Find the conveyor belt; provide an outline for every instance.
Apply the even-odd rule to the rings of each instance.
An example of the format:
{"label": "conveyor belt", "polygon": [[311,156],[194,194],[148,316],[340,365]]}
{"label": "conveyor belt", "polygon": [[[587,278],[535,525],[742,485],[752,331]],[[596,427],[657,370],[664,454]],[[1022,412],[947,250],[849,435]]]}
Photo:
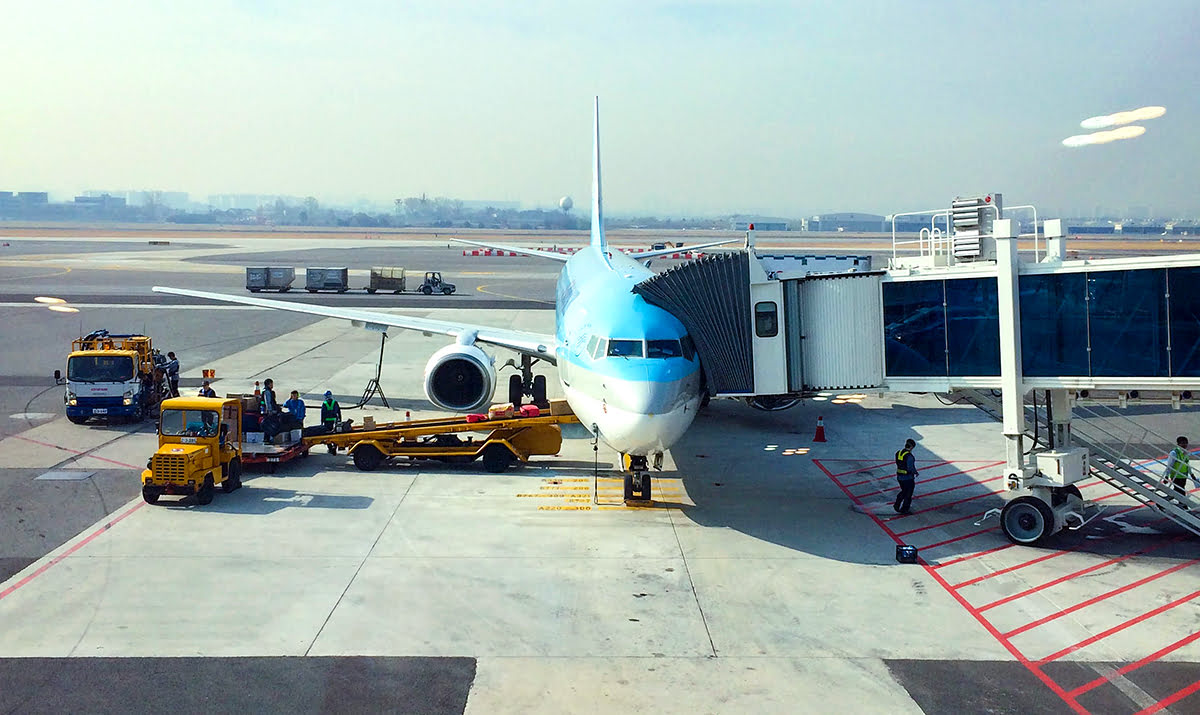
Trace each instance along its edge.
{"label": "conveyor belt", "polygon": [[744,251],[710,255],[672,268],[635,286],[634,291],[649,302],[668,311],[682,322],[695,343],[706,378],[709,394],[750,393],[754,391],[748,256]]}

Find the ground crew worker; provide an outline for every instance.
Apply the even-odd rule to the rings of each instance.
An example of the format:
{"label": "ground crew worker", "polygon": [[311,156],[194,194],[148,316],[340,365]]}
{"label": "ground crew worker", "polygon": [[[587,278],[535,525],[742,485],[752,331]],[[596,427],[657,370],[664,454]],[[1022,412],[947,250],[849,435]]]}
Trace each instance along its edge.
{"label": "ground crew worker", "polygon": [[[339,403],[335,400],[331,391],[327,390],[324,394],[324,400],[321,406],[321,422],[322,432],[326,434],[331,434],[335,432],[338,424],[342,418],[341,411]],[[328,445],[328,451],[332,454],[336,453],[336,446],[332,443]]]}
{"label": "ground crew worker", "polygon": [[198,393],[200,397],[206,397],[213,398],[217,397],[217,393],[215,391],[210,385],[210,381],[205,379]]}
{"label": "ground crew worker", "polygon": [[264,418],[268,416],[276,414],[280,411],[273,388],[273,380],[269,378],[264,380],[262,392],[260,396],[260,410]]}
{"label": "ground crew worker", "polygon": [[1187,493],[1186,488],[1186,480],[1190,477],[1196,486],[1200,488],[1200,481],[1190,468],[1189,442],[1185,436],[1179,436],[1176,441],[1176,446],[1169,455],[1163,477],[1163,482],[1170,485],[1183,499],[1179,500],[1182,507],[1187,510],[1186,497]]}
{"label": "ground crew worker", "polygon": [[164,367],[170,390],[170,395],[175,398],[180,396],[178,389],[180,364],[174,352],[168,352],[168,360]]}
{"label": "ground crew worker", "polygon": [[290,399],[285,402],[284,407],[288,412],[293,420],[295,425],[292,429],[298,429],[302,428],[306,410],[306,406],[302,399],[300,399],[299,394],[297,390],[292,390],[290,394]]}
{"label": "ground crew worker", "polygon": [[910,513],[911,502],[915,486],[915,480],[918,474],[915,464],[915,460],[912,454],[912,450],[915,446],[915,440],[907,439],[903,448],[896,453],[896,477],[900,487],[900,491],[893,505],[894,511],[904,515]]}

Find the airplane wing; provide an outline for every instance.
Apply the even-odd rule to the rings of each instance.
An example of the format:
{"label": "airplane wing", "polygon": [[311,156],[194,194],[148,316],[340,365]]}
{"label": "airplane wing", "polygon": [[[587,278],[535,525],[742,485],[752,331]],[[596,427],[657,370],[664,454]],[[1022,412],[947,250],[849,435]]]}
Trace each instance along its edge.
{"label": "airplane wing", "polygon": [[524,248],[515,246],[480,242],[454,238],[454,242],[496,250],[509,251],[521,254],[564,262],[570,259],[572,255],[531,248]]}
{"label": "airplane wing", "polygon": [[384,333],[390,327],[419,331],[428,334],[440,334],[454,337],[464,342],[480,342],[505,348],[533,356],[554,364],[556,337],[538,333],[378,312],[369,310],[304,304],[295,302],[213,293],[177,288],[153,286],[154,292],[288,311],[349,320],[355,326]]}
{"label": "airplane wing", "polygon": [[629,254],[631,258],[639,260],[677,253],[693,252],[698,250],[715,246],[723,245],[740,242],[743,239],[729,239],[725,240],[712,242],[679,248],[668,248]]}

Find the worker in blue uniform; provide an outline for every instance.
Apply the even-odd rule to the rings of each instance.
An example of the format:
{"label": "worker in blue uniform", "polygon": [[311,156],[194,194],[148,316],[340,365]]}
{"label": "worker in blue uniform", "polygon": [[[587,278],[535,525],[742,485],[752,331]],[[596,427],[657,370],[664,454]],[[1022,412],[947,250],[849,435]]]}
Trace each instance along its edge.
{"label": "worker in blue uniform", "polygon": [[896,477],[899,484],[900,490],[893,505],[894,510],[901,514],[909,514],[915,485],[915,481],[918,473],[912,451],[915,446],[915,440],[908,439],[902,449],[897,452],[895,457],[896,467]]}

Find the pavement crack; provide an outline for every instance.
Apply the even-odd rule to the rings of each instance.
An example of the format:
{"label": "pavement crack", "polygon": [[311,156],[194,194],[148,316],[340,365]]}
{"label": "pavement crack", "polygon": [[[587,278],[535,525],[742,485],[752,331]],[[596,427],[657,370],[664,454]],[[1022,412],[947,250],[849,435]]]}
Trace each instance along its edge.
{"label": "pavement crack", "polygon": [[384,523],[368,551],[362,559],[337,600],[329,611],[304,653],[305,657],[309,656],[313,648],[331,619],[360,573],[366,562],[370,557],[383,535],[394,519],[396,514],[405,501],[409,493],[419,477],[414,477],[397,503],[390,516]]}
{"label": "pavement crack", "polygon": [[669,518],[679,551],[681,560],[688,580],[688,584],[691,589],[694,601],[701,618],[709,644],[711,652],[711,657],[718,657],[712,637],[711,631],[703,608],[700,602],[696,588],[677,528],[674,513],[669,513]]}

